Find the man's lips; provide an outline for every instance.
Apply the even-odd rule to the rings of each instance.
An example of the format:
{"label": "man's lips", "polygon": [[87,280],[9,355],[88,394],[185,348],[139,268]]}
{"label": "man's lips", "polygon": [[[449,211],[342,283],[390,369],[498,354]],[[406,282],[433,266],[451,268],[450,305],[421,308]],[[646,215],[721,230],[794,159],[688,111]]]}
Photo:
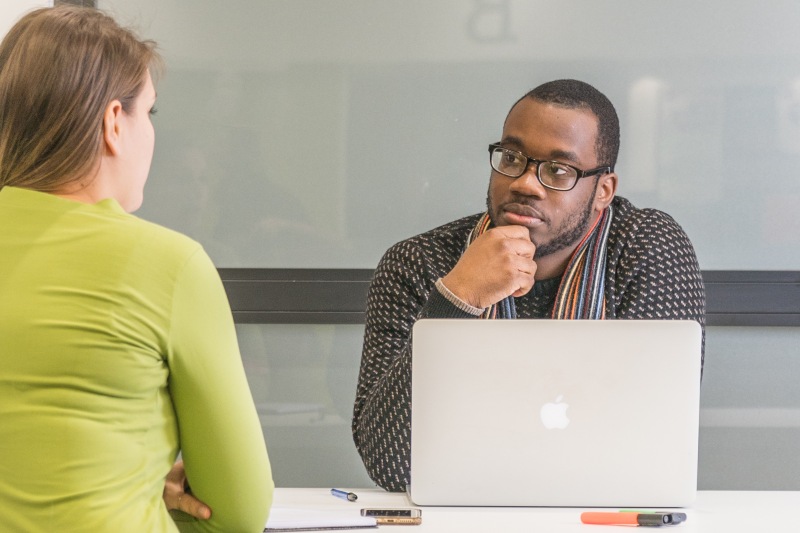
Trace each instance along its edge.
{"label": "man's lips", "polygon": [[545,219],[541,213],[532,207],[524,204],[513,203],[507,204],[502,207],[503,216],[509,224],[528,226],[533,226],[545,223]]}

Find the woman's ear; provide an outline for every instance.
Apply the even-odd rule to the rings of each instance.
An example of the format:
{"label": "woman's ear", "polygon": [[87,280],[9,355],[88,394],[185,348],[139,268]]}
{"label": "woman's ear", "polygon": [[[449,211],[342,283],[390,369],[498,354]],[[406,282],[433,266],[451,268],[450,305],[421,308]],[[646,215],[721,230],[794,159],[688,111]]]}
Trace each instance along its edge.
{"label": "woman's ear", "polygon": [[618,178],[615,172],[607,173],[598,178],[598,183],[595,196],[594,205],[596,211],[599,212],[606,208],[612,201],[616,192]]}
{"label": "woman's ear", "polygon": [[119,155],[121,147],[120,143],[121,125],[120,121],[123,111],[120,100],[113,100],[106,108],[103,117],[103,137],[105,148],[110,155]]}

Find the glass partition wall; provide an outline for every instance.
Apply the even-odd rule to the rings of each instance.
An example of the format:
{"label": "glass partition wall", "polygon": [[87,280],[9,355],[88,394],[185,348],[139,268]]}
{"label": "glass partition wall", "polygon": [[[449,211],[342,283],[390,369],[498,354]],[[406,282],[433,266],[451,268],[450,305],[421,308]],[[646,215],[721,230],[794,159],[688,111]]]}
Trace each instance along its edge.
{"label": "glass partition wall", "polygon": [[[222,272],[235,311],[250,384],[259,407],[279,486],[369,486],[350,437],[350,416],[360,354],[365,283],[384,250],[398,240],[484,208],[489,172],[486,145],[498,140],[506,113],[520,95],[542,82],[569,76],[593,83],[616,104],[622,127],[619,193],[641,207],[656,207],[673,215],[692,238],[711,289],[701,421],[700,488],[800,489],[800,465],[795,452],[800,440],[800,389],[794,387],[800,362],[800,219],[794,215],[800,196],[800,70],[800,4],[787,0],[765,6],[740,0],[650,2],[614,0],[608,2],[477,0],[470,1],[256,0],[178,2],[174,0],[100,0],[96,4],[160,43],[168,71],[158,85],[156,152],[141,216],[181,231],[202,242]],[[259,292],[278,271],[280,291]]]}

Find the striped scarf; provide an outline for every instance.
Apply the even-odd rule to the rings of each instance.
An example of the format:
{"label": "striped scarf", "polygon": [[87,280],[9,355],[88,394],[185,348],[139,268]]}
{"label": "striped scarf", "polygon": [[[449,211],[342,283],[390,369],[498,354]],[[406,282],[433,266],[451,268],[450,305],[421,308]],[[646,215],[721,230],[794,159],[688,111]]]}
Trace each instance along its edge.
{"label": "striped scarf", "polygon": [[[562,276],[552,313],[553,319],[605,319],[605,274],[607,241],[613,214],[612,206],[608,206],[597,218],[572,255]],[[487,308],[480,317],[485,319],[508,318],[516,318],[516,310],[513,297],[509,296],[499,302]],[[484,213],[468,236],[466,247],[491,227],[491,221],[488,213]]]}

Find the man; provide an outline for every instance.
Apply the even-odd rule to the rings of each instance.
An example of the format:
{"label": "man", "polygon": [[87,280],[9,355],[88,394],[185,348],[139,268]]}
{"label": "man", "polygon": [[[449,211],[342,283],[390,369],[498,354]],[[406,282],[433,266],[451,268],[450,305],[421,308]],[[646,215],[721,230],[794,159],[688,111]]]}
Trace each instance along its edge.
{"label": "man", "polygon": [[576,80],[557,80],[535,88],[514,104],[505,121],[501,142],[489,146],[491,169],[486,213],[463,218],[391,246],[379,263],[369,290],[364,345],[352,427],[356,445],[371,478],[386,490],[403,491],[409,483],[411,332],[415,320],[425,317],[447,318],[692,319],[705,326],[705,293],[694,250],[686,234],[670,216],[654,209],[638,209],[622,197],[615,197],[618,177],[614,171],[619,145],[619,122],[612,103],[592,86]]}

